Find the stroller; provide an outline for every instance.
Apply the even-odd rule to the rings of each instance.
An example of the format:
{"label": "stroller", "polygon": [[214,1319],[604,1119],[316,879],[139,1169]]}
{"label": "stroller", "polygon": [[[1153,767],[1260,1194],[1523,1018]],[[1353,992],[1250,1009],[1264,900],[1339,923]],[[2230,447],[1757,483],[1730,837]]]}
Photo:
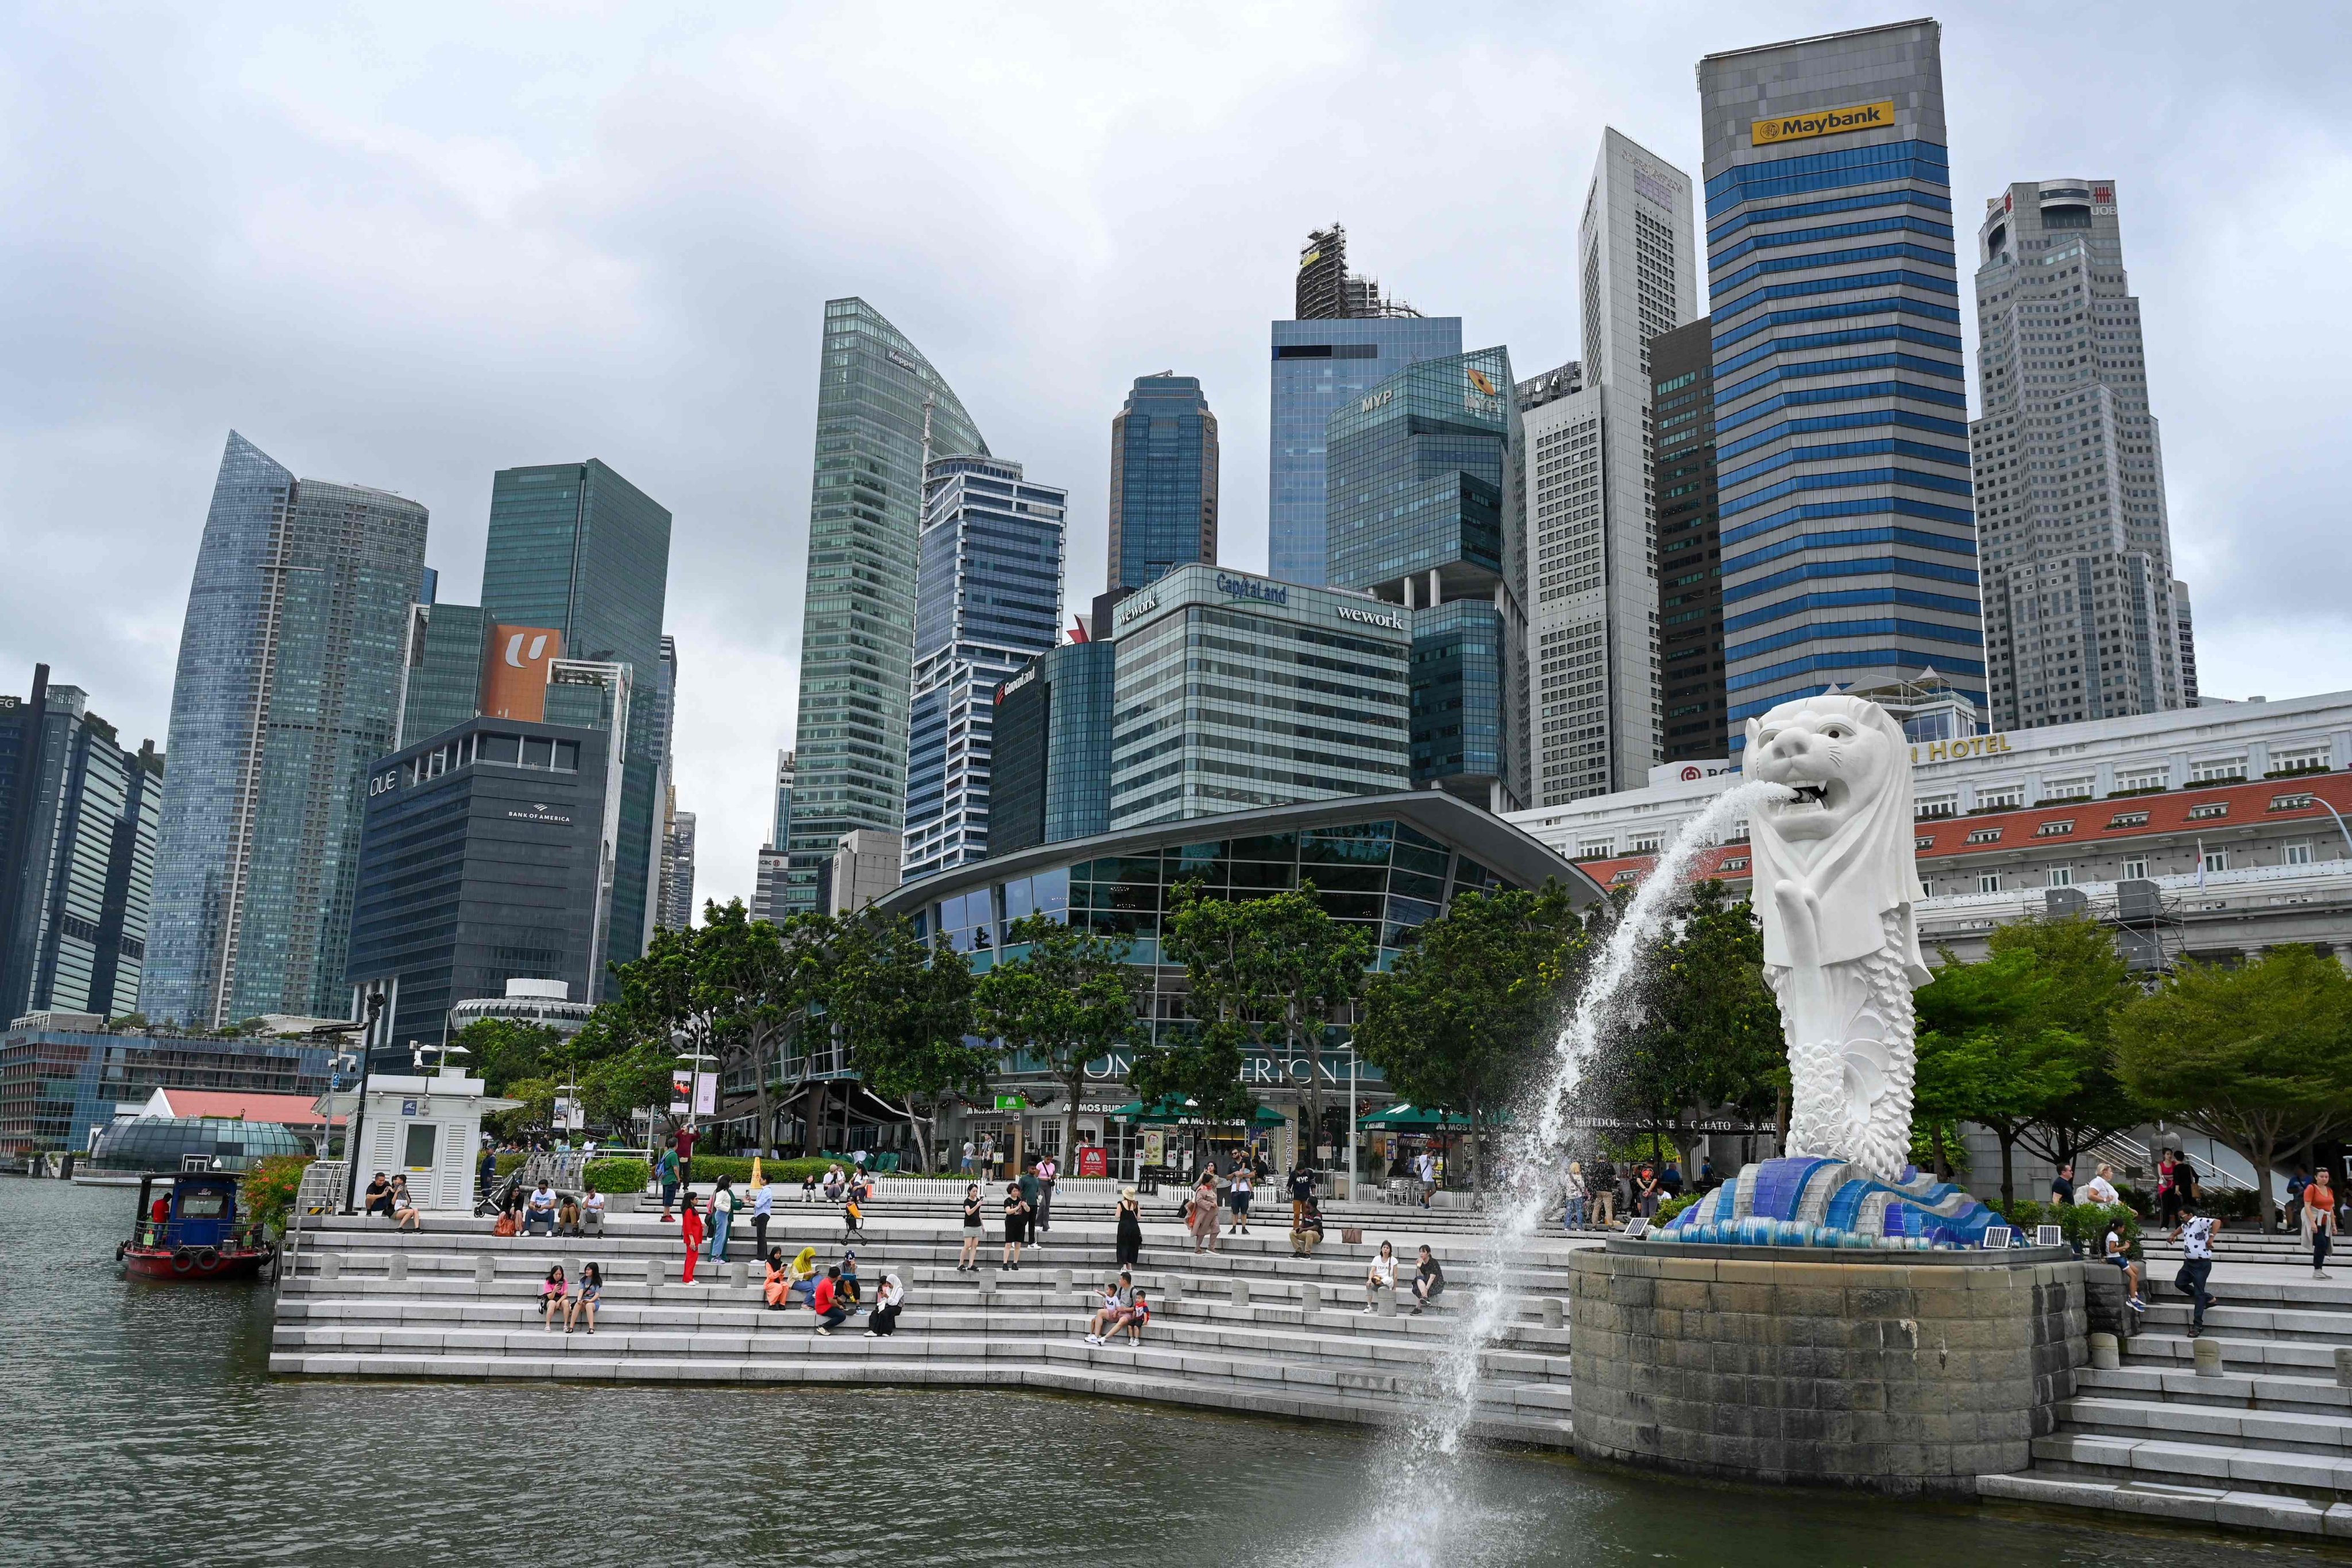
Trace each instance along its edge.
{"label": "stroller", "polygon": [[495,1184],[492,1193],[479,1196],[473,1213],[479,1217],[495,1217],[513,1208],[520,1207],[521,1199],[530,1187],[519,1168],[500,1184]]}

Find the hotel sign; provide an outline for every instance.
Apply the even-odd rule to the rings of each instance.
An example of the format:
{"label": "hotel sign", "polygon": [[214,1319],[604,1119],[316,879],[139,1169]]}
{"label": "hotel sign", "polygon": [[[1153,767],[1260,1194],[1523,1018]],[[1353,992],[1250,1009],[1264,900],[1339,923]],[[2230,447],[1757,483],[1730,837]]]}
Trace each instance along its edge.
{"label": "hotel sign", "polygon": [[1934,742],[1923,746],[1915,744],[1910,748],[1912,763],[1955,761],[2009,753],[2014,749],[2005,735],[1990,734],[1946,742]]}
{"label": "hotel sign", "polygon": [[1751,144],[1756,146],[1893,126],[1895,121],[1895,104],[1892,100],[1812,111],[1751,121]]}

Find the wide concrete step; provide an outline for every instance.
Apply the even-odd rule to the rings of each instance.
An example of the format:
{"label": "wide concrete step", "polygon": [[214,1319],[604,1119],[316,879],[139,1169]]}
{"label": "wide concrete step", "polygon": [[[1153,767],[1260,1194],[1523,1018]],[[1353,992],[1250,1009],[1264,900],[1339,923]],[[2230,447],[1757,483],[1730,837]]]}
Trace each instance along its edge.
{"label": "wide concrete step", "polygon": [[2215,1405],[2231,1409],[2334,1414],[2352,1417],[2352,1389],[2327,1378],[2227,1370],[2220,1376],[2203,1377],[2188,1368],[2133,1363],[2112,1369],[2079,1368],[2076,1373],[2078,1392],[2085,1395],[2152,1400],[2168,1408],[2183,1405]]}
{"label": "wide concrete step", "polygon": [[2066,1430],[2033,1440],[2035,1463],[2065,1466],[2071,1472],[2113,1479],[2202,1487],[2291,1496],[2328,1503],[2352,1501],[2352,1457],[2261,1450],[2229,1443],[2123,1436]]}
{"label": "wide concrete step", "polygon": [[[2223,1365],[2296,1375],[2333,1374],[2334,1343],[2323,1341],[2282,1340],[2224,1332],[2210,1318],[2203,1337],[2220,1345]],[[2193,1365],[2195,1340],[2183,1332],[2152,1330],[2132,1336],[2127,1360],[2134,1365]]]}
{"label": "wide concrete step", "polygon": [[2221,1486],[2194,1486],[2110,1475],[2058,1463],[2029,1473],[1979,1477],[1979,1496],[2053,1507],[2070,1507],[2165,1520],[2179,1523],[2352,1541],[2352,1503],[2318,1500],[2290,1494]]}
{"label": "wide concrete step", "polygon": [[2257,1447],[2268,1451],[2352,1458],[2352,1413],[2266,1411],[2126,1397],[2105,1393],[2068,1399],[2059,1406],[2065,1431]]}

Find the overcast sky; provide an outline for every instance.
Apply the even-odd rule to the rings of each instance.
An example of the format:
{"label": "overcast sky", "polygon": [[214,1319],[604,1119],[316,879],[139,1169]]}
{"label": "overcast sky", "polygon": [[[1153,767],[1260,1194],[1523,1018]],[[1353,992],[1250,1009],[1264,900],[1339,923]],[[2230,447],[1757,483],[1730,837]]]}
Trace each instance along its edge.
{"label": "overcast sky", "polygon": [[[679,804],[700,816],[699,897],[750,896],[774,752],[792,739],[821,301],[861,294],[925,349],[1000,454],[1072,490],[1069,606],[1101,590],[1108,424],[1133,376],[1165,369],[1199,375],[1222,424],[1224,558],[1264,566],[1268,320],[1287,314],[1296,250],[1310,225],[1344,220],[1353,263],[1428,313],[1464,316],[1465,347],[1506,343],[1521,375],[1577,356],[1573,232],[1604,123],[1698,175],[1697,55],[1911,15],[1854,5],[930,6],[839,5],[9,6],[0,31],[0,690],[24,691],[39,659],[131,737],[163,738],[189,575],[225,433],[234,426],[299,475],[391,488],[427,503],[444,597],[474,602],[494,468],[601,457],[676,514],[667,620],[682,648]],[[2192,586],[2206,690],[2273,697],[2352,688],[2345,257],[2352,234],[2352,90],[2343,9],[2134,4],[1942,9],[1954,196],[1965,268],[1983,200],[2013,178],[2113,178],[2164,437],[2178,571]]]}

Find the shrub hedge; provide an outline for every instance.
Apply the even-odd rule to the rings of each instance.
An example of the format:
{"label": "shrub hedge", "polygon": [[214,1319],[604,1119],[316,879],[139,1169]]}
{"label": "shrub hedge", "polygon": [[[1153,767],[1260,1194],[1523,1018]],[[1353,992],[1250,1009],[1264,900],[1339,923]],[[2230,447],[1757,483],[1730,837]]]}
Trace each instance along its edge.
{"label": "shrub hedge", "polygon": [[622,1157],[602,1157],[587,1163],[583,1173],[584,1184],[590,1190],[609,1194],[639,1193],[644,1190],[650,1177],[649,1166],[644,1160]]}
{"label": "shrub hedge", "polygon": [[2062,1205],[2030,1200],[2020,1200],[2013,1204],[1991,1205],[2012,1226],[2026,1233],[2043,1224],[2060,1225],[2068,1243],[2095,1257],[2103,1254],[2103,1239],[2111,1218],[2123,1216],[2127,1247],[2132,1257],[2140,1256],[2141,1230],[2139,1218],[2127,1205],[2079,1204]]}

